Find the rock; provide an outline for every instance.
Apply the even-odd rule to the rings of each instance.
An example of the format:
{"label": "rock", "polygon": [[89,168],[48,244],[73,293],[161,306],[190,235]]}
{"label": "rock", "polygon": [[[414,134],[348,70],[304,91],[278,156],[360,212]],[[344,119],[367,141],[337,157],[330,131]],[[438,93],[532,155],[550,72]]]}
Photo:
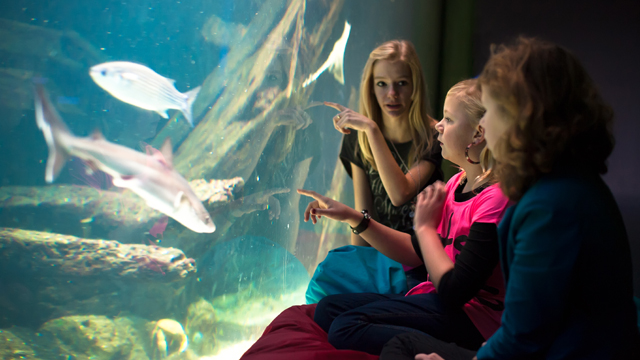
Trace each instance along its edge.
{"label": "rock", "polygon": [[56,351],[67,358],[80,360],[81,359],[109,360],[116,359],[147,360],[149,358],[142,344],[149,343],[148,334],[139,330],[144,328],[144,320],[123,318],[110,319],[104,316],[95,316],[69,316],[48,321],[39,329],[40,333],[50,334],[54,339],[53,345]]}
{"label": "rock", "polygon": [[114,316],[125,313],[148,318],[161,318],[173,310],[183,314],[180,295],[185,285],[184,280],[196,271],[193,260],[185,257],[181,250],[154,246],[120,244],[116,241],[83,239],[70,236],[15,229],[0,228],[0,325],[15,325],[36,327],[48,320],[62,316],[91,314],[109,316]]}
{"label": "rock", "polygon": [[46,27],[38,26],[0,18],[0,49],[4,54],[8,63],[29,64],[41,70],[45,67],[47,62],[54,62],[58,66],[62,66],[79,71],[86,69],[92,65],[107,60],[103,53],[74,31],[60,31]]}
{"label": "rock", "polygon": [[241,41],[247,30],[246,26],[238,23],[226,22],[214,14],[210,17],[202,28],[201,33],[205,40],[214,44],[220,47],[228,47]]}
{"label": "rock", "polygon": [[187,259],[181,250],[173,248],[163,248],[155,246],[122,244],[116,241],[104,240],[90,240],[64,235],[18,229],[0,228],[0,268],[10,268],[23,274],[32,274],[38,277],[84,277],[115,278],[122,280],[152,280],[162,282],[171,282],[183,279],[196,270],[192,259]]}
{"label": "rock", "polygon": [[42,359],[37,357],[35,351],[28,345],[24,341],[24,340],[17,336],[10,330],[0,330],[0,359],[7,360],[20,360],[24,359],[35,360]]}
{"label": "rock", "polygon": [[[52,185],[43,187],[32,187],[16,186],[0,187],[0,227],[18,227],[22,229],[44,231],[90,238],[115,238],[109,233],[121,235],[116,238],[123,243],[142,243],[144,239],[143,234],[165,215],[149,207],[144,200],[130,191],[103,190],[88,186],[66,185]],[[244,181],[237,177],[229,180],[195,180],[190,183],[196,194],[206,207],[212,207],[232,201],[238,193],[242,191]],[[172,219],[168,227],[183,227]]]}
{"label": "rock", "polygon": [[190,348],[196,353],[201,356],[212,355],[217,351],[216,347],[217,343],[217,322],[215,312],[211,303],[201,298],[200,300],[190,305],[187,312],[186,327],[186,332],[190,341]]}

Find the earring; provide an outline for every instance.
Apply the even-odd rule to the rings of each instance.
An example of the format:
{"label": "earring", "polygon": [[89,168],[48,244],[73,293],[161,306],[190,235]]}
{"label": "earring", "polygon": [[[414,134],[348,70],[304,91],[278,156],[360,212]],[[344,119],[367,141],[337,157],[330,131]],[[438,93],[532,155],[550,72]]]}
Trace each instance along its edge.
{"label": "earring", "polygon": [[465,154],[466,160],[470,163],[476,165],[481,163],[479,161],[477,162],[474,161],[470,158],[468,153],[471,147],[475,145],[473,142],[466,147]]}

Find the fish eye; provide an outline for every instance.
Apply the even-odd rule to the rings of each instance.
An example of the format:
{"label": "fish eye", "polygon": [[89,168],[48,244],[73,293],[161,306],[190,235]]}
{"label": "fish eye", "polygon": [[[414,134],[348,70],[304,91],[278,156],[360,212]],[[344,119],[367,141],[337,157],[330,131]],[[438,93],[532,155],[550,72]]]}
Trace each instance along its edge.
{"label": "fish eye", "polygon": [[102,69],[104,70],[100,70],[102,71],[100,72],[102,76],[106,76],[107,75],[107,71],[106,69]]}

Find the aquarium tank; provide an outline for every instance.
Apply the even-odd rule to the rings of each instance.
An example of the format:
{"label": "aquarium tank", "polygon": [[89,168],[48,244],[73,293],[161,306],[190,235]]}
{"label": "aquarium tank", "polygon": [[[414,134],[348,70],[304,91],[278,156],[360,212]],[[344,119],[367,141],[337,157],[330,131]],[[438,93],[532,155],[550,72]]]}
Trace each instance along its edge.
{"label": "aquarium tank", "polygon": [[385,41],[401,37],[415,42],[425,67],[428,84],[438,77],[427,65],[441,55],[432,41],[441,25],[433,15],[442,1],[402,0],[122,0],[63,1],[19,0],[4,2],[0,20],[0,268],[0,359],[238,359],[283,309],[305,303],[304,294],[312,273],[330,250],[349,243],[349,227],[336,222],[304,223],[302,216],[308,202],[295,191],[301,187],[353,204],[352,184],[338,158],[342,135],[334,129],[331,118],[338,112],[322,104],[328,100],[356,109],[361,72],[370,51]]}

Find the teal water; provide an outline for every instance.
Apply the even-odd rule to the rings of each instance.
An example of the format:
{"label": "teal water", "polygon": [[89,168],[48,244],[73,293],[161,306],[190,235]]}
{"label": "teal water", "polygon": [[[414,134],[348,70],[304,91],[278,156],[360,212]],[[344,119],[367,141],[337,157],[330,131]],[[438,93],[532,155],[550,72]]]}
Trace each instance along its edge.
{"label": "teal water", "polygon": [[[327,100],[356,108],[361,69],[370,50],[387,39],[411,37],[411,12],[417,2],[316,0],[152,1],[14,1],[5,4],[0,19],[0,184],[0,357],[7,359],[237,359],[282,309],[304,302],[304,291],[310,275],[329,249],[347,244],[349,235],[343,225],[324,223],[314,226],[300,221],[307,202],[294,192],[302,187],[331,195],[347,203],[353,202],[350,182],[337,159],[341,138],[330,122],[336,111],[318,104]],[[44,181],[49,148],[35,122],[33,84],[42,85],[50,95],[51,102],[74,135],[83,137],[99,131],[109,142],[152,155],[168,137],[172,142],[173,169],[189,182],[217,226],[214,233],[197,233],[152,208],[133,191],[114,186],[111,175],[90,169],[79,157],[71,158],[51,185]],[[193,105],[194,127],[190,127],[179,110],[168,109],[169,119],[122,101],[100,87],[88,74],[91,66],[116,60],[142,64],[174,82],[181,93],[203,86]],[[337,72],[318,72],[340,38],[347,35],[348,40],[335,59],[344,59],[344,82]],[[347,22],[352,32],[344,35]]]}

